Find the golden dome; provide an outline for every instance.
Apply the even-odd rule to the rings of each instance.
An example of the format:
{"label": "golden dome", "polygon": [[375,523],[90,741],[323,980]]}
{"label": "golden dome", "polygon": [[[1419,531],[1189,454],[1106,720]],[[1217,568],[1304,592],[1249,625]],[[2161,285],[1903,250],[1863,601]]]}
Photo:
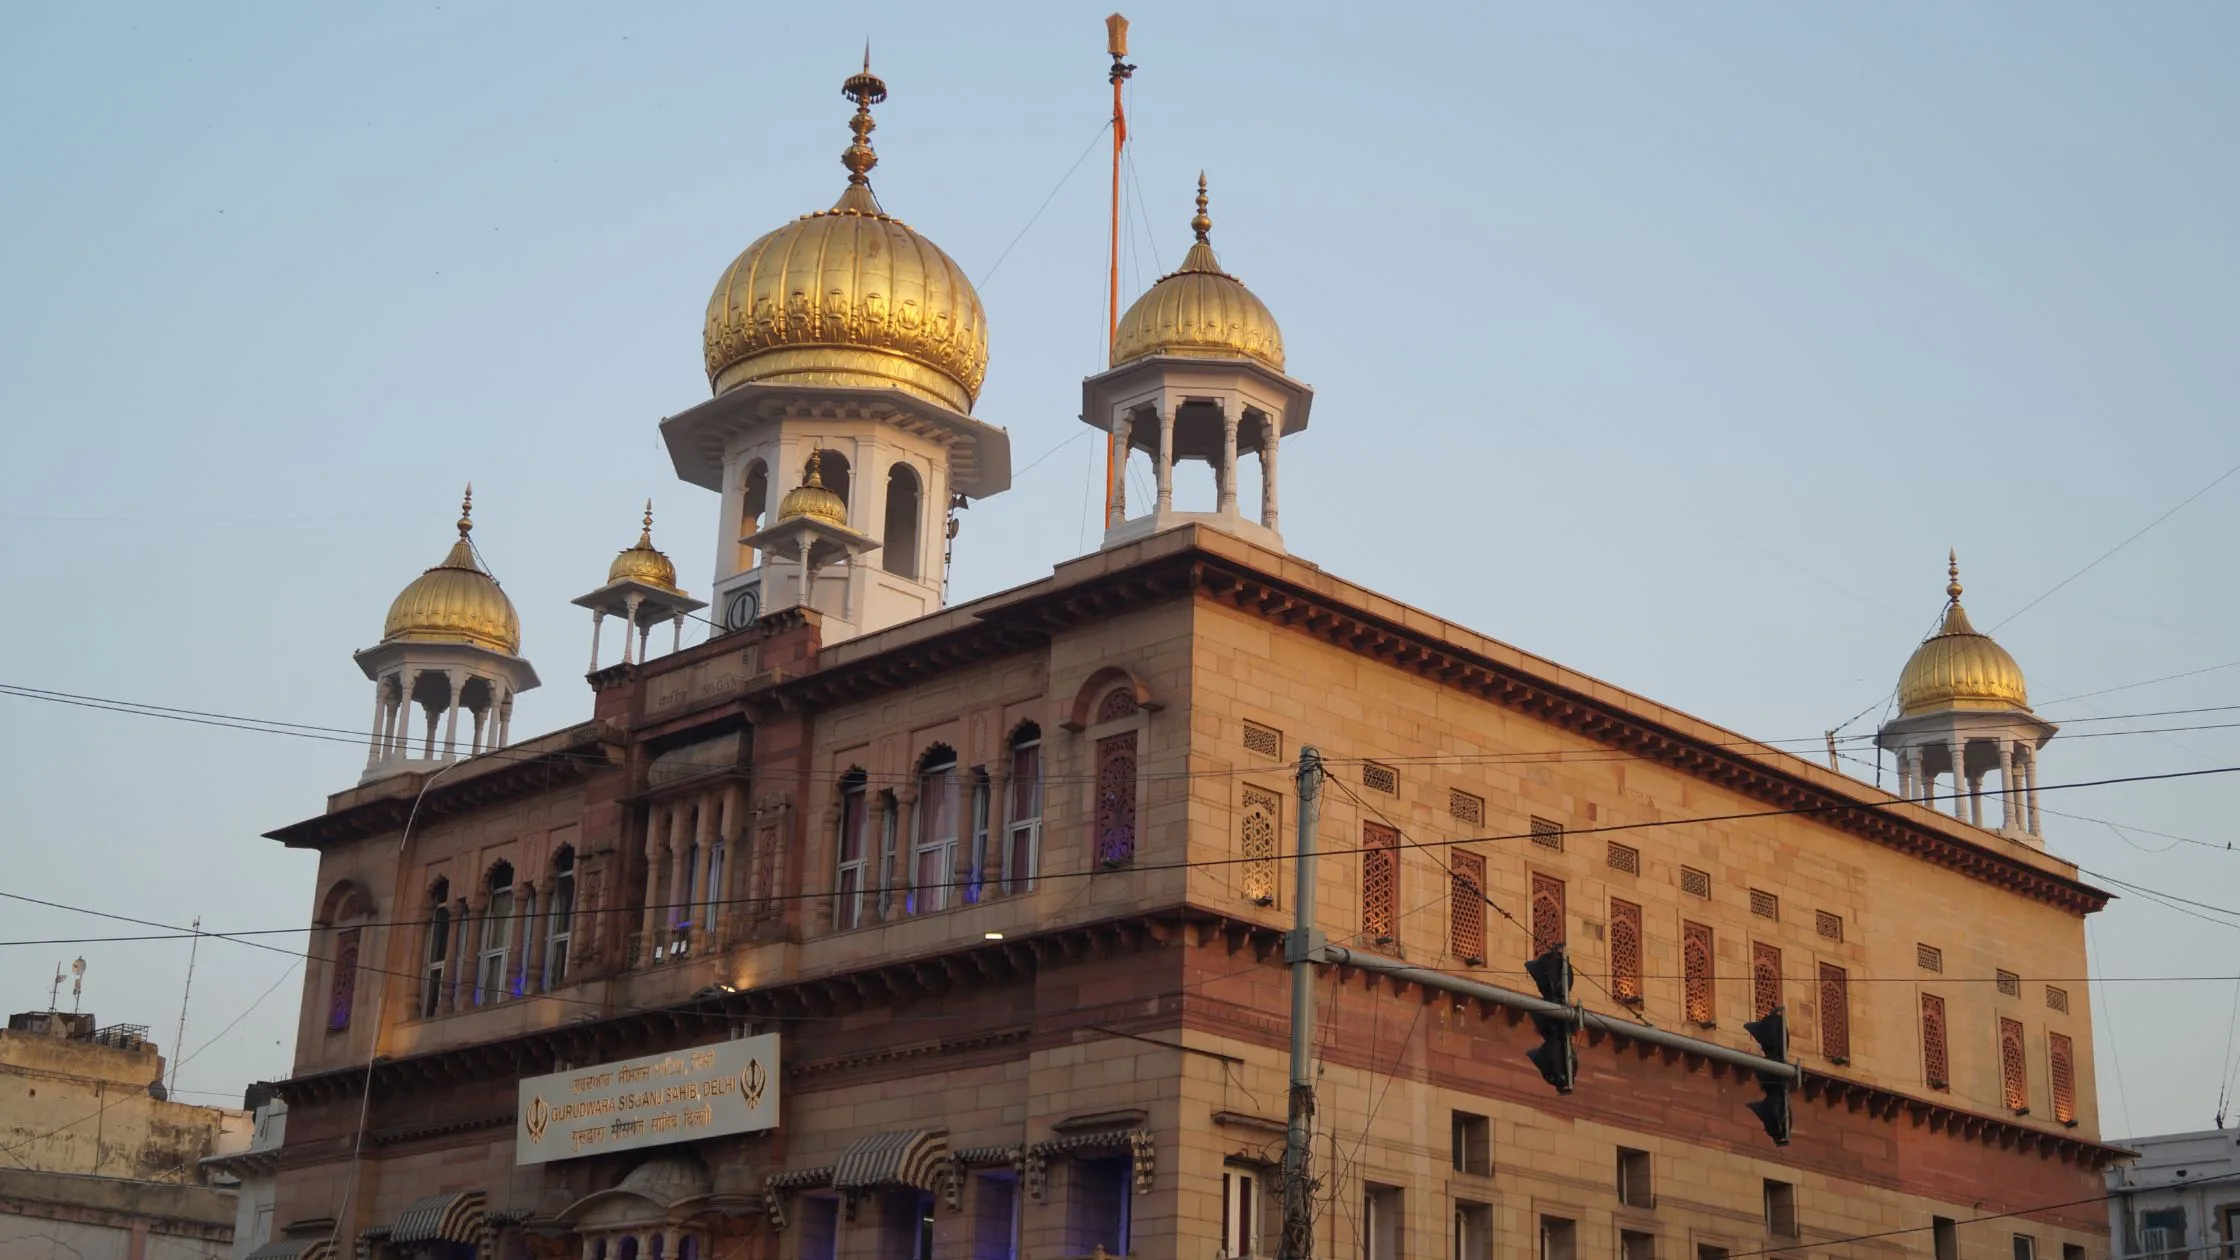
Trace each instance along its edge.
{"label": "golden dome", "polygon": [[608,583],[633,580],[661,587],[671,591],[678,591],[675,565],[665,554],[653,546],[650,538],[651,516],[651,499],[646,502],[640,539],[631,547],[620,552],[610,566]]}
{"label": "golden dome", "polygon": [[1991,638],[1973,628],[1959,601],[1961,592],[1955,555],[1949,565],[1948,607],[1939,629],[1916,649],[1902,670],[1896,694],[1904,716],[1941,709],[2029,709],[2025,678],[2014,658]]}
{"label": "golden dome", "polygon": [[442,562],[408,584],[392,603],[385,622],[383,642],[424,642],[465,643],[509,655],[518,655],[521,633],[517,610],[492,577],[479,565],[468,537],[472,527],[470,485],[457,524],[460,536]]}
{"label": "golden dome", "polygon": [[1207,213],[1206,180],[1201,172],[1196,213],[1191,223],[1196,239],[1177,271],[1159,280],[1133,304],[1118,322],[1110,360],[1114,367],[1152,355],[1255,359],[1280,372],[1285,368],[1281,331],[1268,307],[1236,278],[1222,271],[1209,242],[1211,221]]}
{"label": "golden dome", "polygon": [[985,376],[988,351],[985,313],[978,295],[956,263],[933,243],[881,210],[869,187],[867,173],[877,162],[867,138],[874,126],[868,107],[886,98],[885,84],[869,73],[867,55],[864,72],[847,80],[842,92],[858,104],[850,125],[856,141],[843,153],[849,184],[832,208],[804,216],[754,241],[721,275],[709,302],[704,329],[705,365],[716,395],[748,382],[899,389],[946,408],[968,413]]}
{"label": "golden dome", "polygon": [[787,493],[781,503],[777,519],[779,523],[801,517],[810,517],[847,529],[846,504],[838,494],[822,485],[820,472],[821,452],[812,451],[803,483]]}

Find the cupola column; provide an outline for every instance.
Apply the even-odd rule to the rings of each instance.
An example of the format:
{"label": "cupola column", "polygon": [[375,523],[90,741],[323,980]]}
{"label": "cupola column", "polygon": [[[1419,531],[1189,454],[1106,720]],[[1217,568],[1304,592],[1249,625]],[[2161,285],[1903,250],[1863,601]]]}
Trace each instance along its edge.
{"label": "cupola column", "polygon": [[449,697],[443,733],[442,755],[447,761],[457,757],[456,731],[464,684],[464,678],[460,671],[447,669],[444,673],[449,689]]}
{"label": "cupola column", "polygon": [[1168,399],[1162,399],[1159,409],[1160,426],[1156,480],[1156,510],[1163,513],[1172,511],[1173,452],[1176,415],[1176,403]]}
{"label": "cupola column", "polygon": [[1998,831],[2003,832],[2012,832],[2016,818],[2020,818],[2020,813],[2014,804],[2014,740],[1999,740],[1998,745]]}
{"label": "cupola column", "polygon": [[2025,774],[2028,816],[2027,821],[2029,834],[2035,837],[2041,836],[2039,811],[2037,771],[2034,748],[2026,753]]}
{"label": "cupola column", "polygon": [[1238,429],[1240,418],[1233,403],[1224,409],[1223,422],[1223,448],[1220,475],[1218,510],[1225,514],[1235,514],[1237,506]]}
{"label": "cupola column", "polygon": [[1278,497],[1278,455],[1280,441],[1271,422],[1263,422],[1260,448],[1262,487],[1262,508],[1261,523],[1272,531],[1279,530]]}
{"label": "cupola column", "polygon": [[1964,765],[1965,745],[1963,741],[1956,739],[1949,742],[1947,746],[1952,765],[1952,796],[1951,813],[1957,819],[1965,821],[1967,797]]}
{"label": "cupola column", "polygon": [[603,609],[595,608],[591,610],[594,620],[594,633],[591,643],[591,654],[588,672],[596,672],[599,668],[599,654],[601,633],[606,615]]}
{"label": "cupola column", "polygon": [[381,759],[389,704],[388,695],[388,686],[386,678],[377,678],[375,706],[369,742],[367,769],[371,769]]}
{"label": "cupola column", "polygon": [[1110,472],[1109,497],[1111,508],[1107,523],[1107,529],[1119,526],[1126,520],[1126,468],[1131,449],[1133,416],[1124,412],[1115,421],[1112,440],[1114,451]]}

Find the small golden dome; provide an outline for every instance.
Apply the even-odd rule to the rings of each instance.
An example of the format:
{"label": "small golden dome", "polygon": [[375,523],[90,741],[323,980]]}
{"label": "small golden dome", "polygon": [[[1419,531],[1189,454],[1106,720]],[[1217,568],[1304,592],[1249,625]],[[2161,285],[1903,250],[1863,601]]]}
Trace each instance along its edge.
{"label": "small golden dome", "polygon": [[787,520],[803,517],[810,517],[847,529],[846,503],[838,494],[823,485],[820,474],[821,452],[812,451],[802,484],[787,493],[781,503],[777,519],[781,523]]}
{"label": "small golden dome", "polygon": [[458,524],[459,537],[443,561],[414,580],[394,599],[385,621],[383,642],[432,642],[465,643],[510,655],[518,655],[521,638],[520,621],[515,606],[477,561],[471,543],[471,489],[469,485]]}
{"label": "small golden dome", "polygon": [[650,538],[651,516],[651,502],[649,498],[645,508],[641,537],[633,546],[620,552],[610,566],[608,583],[633,580],[661,587],[671,591],[678,591],[675,565],[665,554],[653,546]]}
{"label": "small golden dome", "polygon": [[2024,675],[2012,656],[1987,635],[1974,629],[1961,605],[1956,555],[1949,560],[1948,607],[1939,629],[1916,649],[1900,674],[1897,695],[1903,716],[1943,709],[2029,709]]}
{"label": "small golden dome", "polygon": [[748,382],[899,389],[947,408],[968,413],[984,379],[988,354],[986,318],[979,296],[956,263],[933,243],[881,210],[869,187],[868,172],[877,162],[867,138],[874,127],[868,107],[886,98],[885,84],[869,73],[867,54],[864,71],[845,82],[843,93],[858,104],[850,125],[856,141],[842,154],[850,182],[833,208],[804,216],[756,240],[722,274],[709,301],[704,328],[705,366],[716,395]]}
{"label": "small golden dome", "polygon": [[1222,271],[1209,242],[1210,224],[1205,178],[1201,172],[1196,213],[1191,222],[1196,239],[1177,271],[1159,280],[1133,304],[1118,322],[1111,358],[1113,367],[1153,355],[1256,359],[1281,373],[1285,364],[1281,331],[1268,307],[1236,278]]}

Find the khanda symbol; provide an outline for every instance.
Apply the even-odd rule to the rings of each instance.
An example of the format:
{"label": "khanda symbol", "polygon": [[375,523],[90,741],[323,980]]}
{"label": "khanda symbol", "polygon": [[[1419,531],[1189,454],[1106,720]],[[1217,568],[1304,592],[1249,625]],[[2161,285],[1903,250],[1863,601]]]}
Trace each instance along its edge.
{"label": "khanda symbol", "polygon": [[767,1069],[758,1057],[750,1061],[749,1065],[741,1071],[737,1079],[747,1107],[751,1110],[759,1107],[768,1081]]}
{"label": "khanda symbol", "polygon": [[540,1142],[549,1122],[549,1116],[543,1099],[536,1095],[532,1100],[526,1122],[526,1127],[532,1143]]}

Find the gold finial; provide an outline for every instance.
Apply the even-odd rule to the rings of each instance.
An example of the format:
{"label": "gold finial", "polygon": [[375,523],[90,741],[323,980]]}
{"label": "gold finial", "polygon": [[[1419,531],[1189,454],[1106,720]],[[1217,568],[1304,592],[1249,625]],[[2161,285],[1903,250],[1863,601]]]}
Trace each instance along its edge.
{"label": "gold finial", "polygon": [[1948,549],[1948,584],[1946,592],[1950,600],[1957,603],[1962,593],[1962,588],[1958,575],[1956,548]]}
{"label": "gold finial", "polygon": [[465,487],[462,503],[461,516],[457,523],[457,527],[463,539],[471,532],[472,526],[471,516],[472,490],[471,481]]}
{"label": "gold finial", "polygon": [[1105,19],[1108,33],[1108,53],[1117,63],[1128,55],[1127,40],[1129,22],[1121,13],[1114,12]]}
{"label": "gold finial", "polygon": [[868,171],[877,164],[877,157],[869,142],[869,135],[876,128],[868,108],[886,99],[887,91],[885,83],[869,71],[869,43],[867,39],[862,71],[848,78],[843,85],[843,96],[856,102],[856,111],[849,124],[855,140],[843,153],[843,165],[850,171],[849,183],[853,186],[868,186]]}
{"label": "gold finial", "polygon": [[1198,180],[1198,188],[1196,200],[1196,213],[1190,224],[1198,243],[1209,244],[1209,235],[1212,222],[1208,214],[1208,205],[1207,182],[1205,173],[1201,170]]}
{"label": "gold finial", "polygon": [[806,466],[805,475],[802,486],[812,488],[823,489],[821,478],[821,450],[812,450]]}
{"label": "gold finial", "polygon": [[641,536],[639,547],[651,547],[650,532],[652,520],[652,503],[650,497],[646,502],[644,511]]}

